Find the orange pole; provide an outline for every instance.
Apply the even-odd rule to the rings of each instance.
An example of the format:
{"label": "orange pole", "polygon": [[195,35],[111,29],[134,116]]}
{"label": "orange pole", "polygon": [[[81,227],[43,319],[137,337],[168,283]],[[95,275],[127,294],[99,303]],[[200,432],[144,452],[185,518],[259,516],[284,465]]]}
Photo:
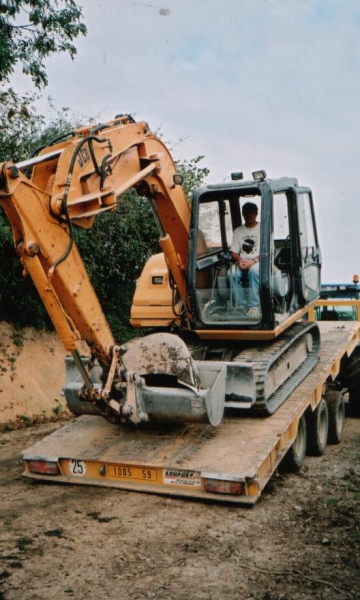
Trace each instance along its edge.
{"label": "orange pole", "polygon": [[183,265],[179,256],[176,252],[172,241],[170,235],[163,236],[159,240],[159,244],[164,253],[166,261],[174,278],[177,287],[184,306],[186,306],[186,285],[185,278],[184,269]]}

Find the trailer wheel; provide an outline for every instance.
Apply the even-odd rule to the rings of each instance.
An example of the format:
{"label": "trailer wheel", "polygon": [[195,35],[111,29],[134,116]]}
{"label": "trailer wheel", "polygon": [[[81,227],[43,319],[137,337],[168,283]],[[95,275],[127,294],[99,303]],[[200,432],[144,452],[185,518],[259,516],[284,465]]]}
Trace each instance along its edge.
{"label": "trailer wheel", "polygon": [[349,403],[350,413],[352,417],[360,417],[360,347],[357,347],[351,355],[349,361],[347,371],[347,384],[349,396]]}
{"label": "trailer wheel", "polygon": [[342,439],[345,422],[345,405],[343,396],[340,391],[328,391],[325,396],[328,410],[328,435],[327,444],[339,444]]}
{"label": "trailer wheel", "polygon": [[318,405],[314,412],[310,413],[307,420],[307,454],[315,456],[321,456],[326,448],[328,436],[329,424],[329,418],[328,409],[326,401],[323,398]]}
{"label": "trailer wheel", "polygon": [[300,470],[305,458],[306,453],[307,439],[307,429],[306,420],[304,415],[302,415],[299,421],[297,435],[292,445],[289,449],[281,463],[280,468],[282,471],[291,472],[297,472]]}

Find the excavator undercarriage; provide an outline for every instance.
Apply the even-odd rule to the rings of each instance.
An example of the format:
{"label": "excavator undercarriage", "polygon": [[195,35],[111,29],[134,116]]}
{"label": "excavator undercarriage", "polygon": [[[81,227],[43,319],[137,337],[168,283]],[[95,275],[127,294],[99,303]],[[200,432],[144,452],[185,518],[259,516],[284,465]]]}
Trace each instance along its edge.
{"label": "excavator undercarriage", "polygon": [[92,389],[98,389],[98,394],[88,393],[83,384],[73,359],[67,358],[67,380],[64,389],[68,405],[74,414],[99,414],[114,422],[130,422],[137,424],[144,422],[206,422],[216,426],[221,423],[225,409],[238,410],[250,410],[262,416],[273,414],[318,362],[320,344],[319,329],[315,323],[297,323],[271,344],[245,344],[224,345],[193,342],[187,347],[180,337],[169,333],[158,333],[135,339],[114,349],[116,360],[112,384],[104,386],[110,390],[105,393],[101,385],[99,367],[92,367]]}

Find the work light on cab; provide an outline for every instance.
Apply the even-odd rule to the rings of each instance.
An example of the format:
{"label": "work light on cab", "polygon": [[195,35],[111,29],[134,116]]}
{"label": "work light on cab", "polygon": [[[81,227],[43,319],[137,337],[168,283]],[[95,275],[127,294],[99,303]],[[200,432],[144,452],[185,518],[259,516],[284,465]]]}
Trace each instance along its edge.
{"label": "work light on cab", "polygon": [[254,171],[252,174],[254,180],[257,181],[265,180],[266,176],[266,171],[264,170],[257,170],[259,171]]}

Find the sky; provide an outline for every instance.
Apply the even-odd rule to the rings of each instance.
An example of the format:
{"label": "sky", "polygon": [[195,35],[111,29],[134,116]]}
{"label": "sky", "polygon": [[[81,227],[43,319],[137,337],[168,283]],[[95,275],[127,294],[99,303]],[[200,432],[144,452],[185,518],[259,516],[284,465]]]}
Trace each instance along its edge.
{"label": "sky", "polygon": [[136,120],[146,120],[154,131],[160,128],[165,140],[171,141],[174,158],[189,159],[203,155],[202,166],[211,169],[206,183],[222,181],[234,171],[243,171],[246,180],[254,170],[265,169],[270,178],[285,176],[298,178],[299,184],[312,188],[323,260],[322,282],[351,282],[354,273],[360,273],[360,192],[356,177],[359,171],[360,155],[360,6],[359,0],[153,0],[79,0],[88,30],[87,37],[76,40],[77,54],[73,62],[68,55],[57,55],[46,61],[49,83],[43,97],[51,96],[56,107],[68,107],[77,115],[86,115],[105,122],[119,113],[131,113]]}

